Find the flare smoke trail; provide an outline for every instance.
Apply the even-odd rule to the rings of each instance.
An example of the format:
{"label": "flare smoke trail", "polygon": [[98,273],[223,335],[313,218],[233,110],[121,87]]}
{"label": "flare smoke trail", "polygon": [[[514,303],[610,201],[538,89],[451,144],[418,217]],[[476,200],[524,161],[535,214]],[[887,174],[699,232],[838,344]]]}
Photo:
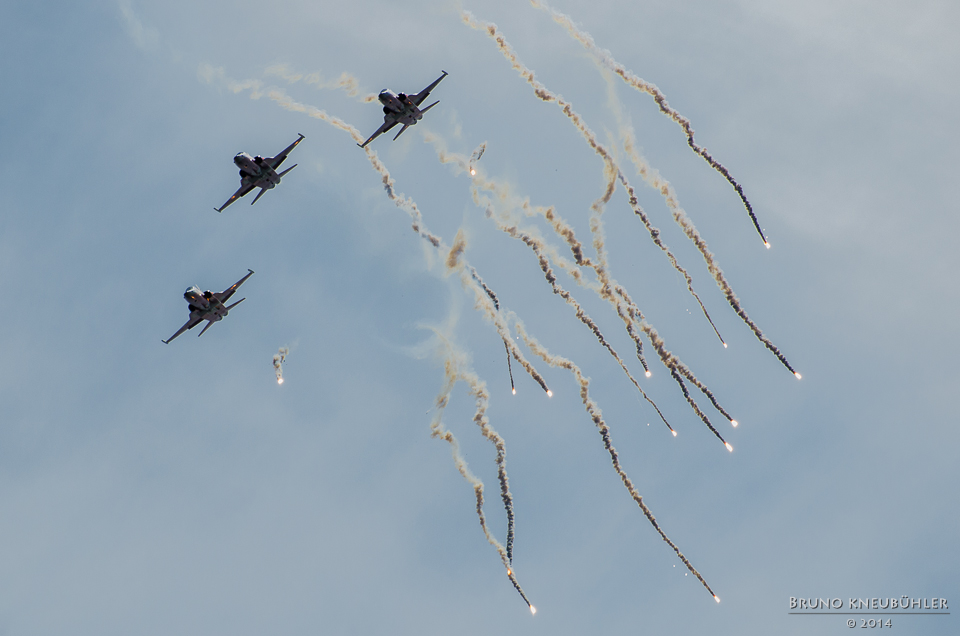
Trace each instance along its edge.
{"label": "flare smoke trail", "polygon": [[[501,437],[490,427],[485,414],[489,398],[484,383],[471,371],[464,371],[462,357],[442,334],[435,330],[434,332],[446,347],[444,384],[436,399],[437,410],[431,422],[431,436],[449,442],[457,470],[473,488],[476,499],[476,510],[481,527],[489,543],[495,547],[507,572],[508,577],[528,607],[533,607],[517,580],[512,568],[513,515],[512,498],[509,492],[505,466],[505,446]],[[493,442],[497,448],[498,475],[501,486],[501,495],[507,508],[508,522],[508,550],[492,535],[487,526],[483,509],[483,493],[484,487],[482,481],[471,472],[459,450],[459,444],[453,434],[442,425],[442,417],[445,407],[449,402],[451,391],[458,380],[464,380],[468,385],[477,405],[474,421],[480,426],[485,437]]]}
{"label": "flare smoke trail", "polygon": [[[676,194],[670,183],[650,168],[636,150],[632,132],[628,129],[624,129],[624,148],[638,172],[647,182],[661,192],[674,219],[701,254],[712,276],[730,305],[738,316],[753,332],[759,341],[793,374],[797,373],[776,345],[769,340],[747,314],[718,264],[715,256],[710,250],[690,218],[679,204]],[[629,190],[631,200],[636,199],[632,186]],[[625,179],[621,182],[627,187]]]}
{"label": "flare smoke trail", "polygon": [[[381,177],[385,192],[396,205],[408,213],[412,220],[412,229],[441,253],[447,252],[445,263],[448,269],[459,272],[462,285],[474,291],[476,308],[484,310],[484,314],[494,323],[505,343],[509,342],[513,355],[548,394],[552,394],[541,377],[512,342],[506,324],[485,293],[467,272],[469,265],[463,257],[466,245],[462,232],[458,232],[453,246],[448,249],[440,238],[430,232],[424,225],[421,212],[413,200],[396,192],[395,183],[376,153],[368,148],[364,148],[369,161]],[[481,525],[489,542],[496,547],[507,570],[509,579],[523,599],[534,612],[533,607],[520,586],[509,564],[512,558],[512,531],[508,534],[511,551],[509,557],[506,550],[489,532],[482,509],[483,499],[483,483],[470,472],[459,453],[459,447],[452,433],[443,428],[440,419],[456,377],[450,380],[450,364],[448,359],[447,372],[449,388],[437,398],[437,413],[431,426],[433,436],[439,437],[451,444],[458,470],[473,485],[477,500],[477,511]],[[326,122],[348,133],[359,145],[363,140],[362,135],[356,128],[318,108],[297,102],[278,89],[270,89],[266,94],[270,99],[287,110],[303,113]],[[500,492],[505,493],[504,504],[508,507],[508,526],[512,527],[512,500],[507,489],[505,468]],[[245,89],[247,84],[227,84],[235,92]],[[478,410],[479,418],[484,416],[483,412]]]}
{"label": "flare smoke trail", "polygon": [[[357,97],[359,93],[359,81],[353,76],[345,71],[335,80],[325,81],[318,72],[305,74],[293,71],[285,64],[278,64],[265,69],[264,74],[268,76],[276,76],[292,84],[302,81],[307,84],[315,86],[320,89],[333,89],[342,90],[348,97]],[[372,93],[362,97],[360,101],[367,103],[377,100],[377,95]]]}
{"label": "flare smoke trail", "polygon": [[[502,54],[510,61],[512,65],[534,89],[538,97],[543,101],[557,103],[589,143],[608,165],[615,164],[608,151],[597,141],[595,136],[585,124],[569,103],[551,92],[535,78],[533,72],[522,64],[494,23],[480,23],[470,12],[462,11],[463,21],[474,29],[484,30],[497,42]],[[731,306],[744,323],[748,325],[755,335],[781,362],[792,373],[799,378],[799,375],[775,345],[763,335],[758,326],[753,322],[742,308],[738,299],[717,265],[715,258],[688,218],[677,205],[671,207],[674,217],[695,244],[707,263],[708,268]],[[688,290],[694,295],[718,336],[723,341],[698,296],[691,287],[692,282],[685,270],[676,265],[688,282]],[[653,237],[656,233],[655,241],[663,250],[668,251],[659,240],[659,230],[648,224],[645,215],[640,212],[638,207],[634,207],[634,211],[641,217]],[[625,188],[633,192],[621,170],[619,177]],[[671,263],[676,262],[671,253]],[[631,200],[635,200],[636,196],[630,196]],[[689,137],[692,141],[692,130]]]}
{"label": "flare smoke trail", "polygon": [[[776,346],[768,339],[746,313],[728,282],[714,255],[709,249],[693,222],[679,203],[677,195],[671,184],[658,173],[638,152],[632,127],[624,121],[615,97],[612,97],[624,150],[643,180],[661,194],[676,223],[698,249],[716,283],[735,312],[754,333],[758,340],[773,353],[782,364],[796,376],[796,372]],[[632,205],[636,198],[634,190],[621,174],[621,182],[627,190]],[[645,225],[649,223],[642,211],[637,208],[633,208]]]}
{"label": "flare smoke trail", "polygon": [[273,356],[273,364],[275,371],[278,384],[282,384],[284,382],[283,375],[282,364],[289,352],[289,347],[280,347],[278,353]]}
{"label": "flare smoke trail", "polygon": [[646,401],[651,404],[667,427],[672,431],[674,430],[652,399],[645,393],[617,353],[607,341],[593,320],[586,313],[572,295],[559,284],[542,249],[542,242],[538,239],[521,231],[515,226],[501,228],[509,235],[520,240],[530,247],[537,257],[541,269],[546,279],[550,283],[554,293],[560,296],[574,309],[578,319],[592,331],[601,345],[606,348],[611,355],[618,363],[628,378],[634,385]]}
{"label": "flare smoke trail", "polygon": [[[487,286],[479,275],[475,268],[470,267],[471,276],[482,288],[487,295],[494,304],[496,311],[500,312],[499,300],[495,293]],[[510,352],[509,345],[504,341],[508,365],[508,372],[511,384],[511,389],[513,394],[516,394],[510,358]]]}
{"label": "flare smoke trail", "polygon": [[[535,78],[533,71],[521,63],[515,52],[494,23],[481,23],[468,11],[462,11],[462,18],[465,23],[475,29],[486,31],[489,36],[496,41],[501,52],[534,90],[538,98],[546,102],[555,102],[580,132],[584,138],[605,163],[605,170],[617,172],[621,181],[628,188],[629,184],[605,146],[598,141],[595,134],[585,123],[580,115],[573,109],[571,104],[558,95],[554,94]],[[699,296],[692,287],[692,279],[689,275],[659,238],[660,232],[649,221],[636,201],[636,197],[631,197],[631,207],[644,223],[654,242],[667,256],[674,268],[683,275],[689,292],[696,300],[706,318],[720,340],[724,342]]]}
{"label": "flare smoke trail", "polygon": [[[319,108],[298,102],[279,89],[272,88],[264,92],[262,85],[258,80],[247,80],[240,82],[226,78],[223,68],[216,68],[203,63],[198,70],[199,77],[209,83],[219,82],[234,93],[251,90],[250,99],[258,99],[264,95],[286,110],[305,114],[310,117],[323,121],[347,133],[359,144],[364,140],[362,134],[353,126]],[[463,287],[474,290],[475,306],[492,322],[513,356],[524,369],[542,388],[548,395],[552,395],[544,380],[511,339],[508,328],[483,291],[470,277],[462,266],[459,272]],[[430,232],[424,226],[421,212],[413,200],[396,192],[394,180],[375,152],[367,146],[364,150],[372,166],[380,175],[385,192],[395,205],[406,212],[412,219],[412,229],[441,253],[449,251],[443,244],[441,239]]]}
{"label": "flare smoke trail", "polygon": [[645,516],[664,541],[671,547],[690,572],[694,574],[711,595],[716,596],[702,576],[661,528],[637,489],[620,464],[618,453],[612,443],[609,428],[602,418],[602,413],[598,405],[590,398],[588,390],[589,380],[584,377],[578,366],[571,361],[558,355],[553,355],[535,339],[527,334],[523,325],[519,320],[515,318],[514,327],[529,349],[551,366],[566,369],[574,375],[579,386],[581,399],[589,415],[597,427],[602,438],[604,445],[610,456],[614,468],[626,488]]}
{"label": "flare smoke trail", "polygon": [[[489,218],[493,219],[499,228],[512,237],[523,241],[535,254],[546,279],[550,283],[554,293],[561,296],[575,311],[578,319],[592,331],[602,346],[604,346],[619,364],[624,372],[646,401],[651,404],[667,427],[676,435],[675,431],[657,406],[642,389],[621,358],[607,341],[597,326],[572,295],[559,284],[550,266],[549,260],[544,253],[545,245],[541,239],[521,230],[515,225],[506,223],[495,217],[488,203],[487,208]],[[462,167],[466,164],[463,156],[447,153],[440,138],[432,134],[426,141],[434,144],[442,163],[455,162]],[[615,298],[609,292],[603,296],[614,302],[619,314],[626,322],[631,336],[636,335],[630,328],[630,320],[622,312]],[[483,203],[474,189],[474,200],[477,205],[482,207]],[[591,264],[599,276],[603,279],[602,270]],[[612,182],[607,189],[606,199],[612,192]],[[492,183],[490,188],[497,189]],[[599,247],[602,249],[602,239]],[[642,354],[638,346],[638,353]]]}
{"label": "flare smoke trail", "polygon": [[476,162],[481,158],[486,148],[486,142],[483,142],[474,152],[471,156],[469,166],[469,171],[472,176],[476,174],[475,166]]}
{"label": "flare smoke trail", "polygon": [[670,107],[661,91],[654,85],[637,76],[615,60],[609,51],[598,46],[590,34],[578,28],[570,17],[556,10],[540,0],[531,0],[531,4],[550,13],[555,21],[562,26],[591,53],[604,66],[618,75],[629,85],[641,92],[651,95],[656,102],[661,112],[669,117],[683,129],[689,146],[727,180],[735,190],[743,203],[757,231],[767,248],[770,246],[761,228],[750,203],[746,197],[741,186],[723,165],[713,158],[707,150],[695,142],[694,133],[689,120]]}
{"label": "flare smoke trail", "polygon": [[[634,329],[634,324],[638,325],[651,341],[661,360],[671,373],[688,403],[697,415],[729,450],[728,445],[690,395],[681,377],[685,377],[707,396],[716,409],[732,423],[736,422],[719,403],[713,393],[695,377],[691,370],[667,348],[656,330],[646,322],[642,314],[625,289],[610,278],[605,263],[596,264],[583,255],[582,245],[576,238],[573,229],[549,207],[544,213],[557,233],[567,241],[579,265],[591,267],[601,281],[602,287],[596,290],[600,296],[611,302],[626,325],[628,333],[638,345],[638,356],[647,371],[646,363],[642,356],[641,342]],[[521,231],[513,224],[495,217],[491,210],[489,200],[481,200],[477,193],[479,187],[497,194],[500,200],[506,202],[507,195],[505,186],[474,176],[474,200],[478,207],[487,207],[487,216],[493,220],[501,230],[513,237],[524,241],[535,253],[547,280],[551,283],[554,292],[561,296],[577,310],[578,317],[597,334],[594,323],[584,321],[579,304],[565,296],[549,268],[549,260],[545,257],[543,241]],[[447,151],[439,137],[432,135],[426,140],[433,144],[442,163],[456,163],[463,169],[466,160],[461,156]],[[620,358],[609,346],[600,334],[597,339],[609,350],[644,397],[657,411],[664,423],[677,435],[653,401],[649,399],[629,372]],[[594,245],[604,262],[604,247],[598,218],[594,228]],[[610,191],[610,181],[604,195],[595,205],[602,203]]]}

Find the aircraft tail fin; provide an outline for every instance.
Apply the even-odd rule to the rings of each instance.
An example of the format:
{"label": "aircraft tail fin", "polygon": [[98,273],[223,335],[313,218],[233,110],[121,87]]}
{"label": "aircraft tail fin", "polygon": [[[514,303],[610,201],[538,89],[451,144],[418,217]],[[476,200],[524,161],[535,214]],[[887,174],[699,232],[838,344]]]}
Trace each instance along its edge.
{"label": "aircraft tail fin", "polygon": [[260,192],[256,195],[255,199],[252,201],[251,205],[255,204],[259,199],[267,190],[267,188],[261,188]]}
{"label": "aircraft tail fin", "polygon": [[406,124],[404,124],[400,131],[397,134],[394,138],[395,142],[399,136],[410,126]]}
{"label": "aircraft tail fin", "polygon": [[289,168],[278,174],[278,178],[280,178],[295,168],[299,164],[295,164]]}
{"label": "aircraft tail fin", "polygon": [[246,299],[244,298],[243,298],[238,301],[226,307],[227,312],[228,311],[234,307],[238,305]]}
{"label": "aircraft tail fin", "polygon": [[214,323],[214,321],[209,321],[207,324],[198,335],[198,337],[202,336],[205,331],[211,327]]}
{"label": "aircraft tail fin", "polygon": [[424,108],[420,110],[421,114],[425,113],[434,106],[439,103],[439,99],[425,108]]}

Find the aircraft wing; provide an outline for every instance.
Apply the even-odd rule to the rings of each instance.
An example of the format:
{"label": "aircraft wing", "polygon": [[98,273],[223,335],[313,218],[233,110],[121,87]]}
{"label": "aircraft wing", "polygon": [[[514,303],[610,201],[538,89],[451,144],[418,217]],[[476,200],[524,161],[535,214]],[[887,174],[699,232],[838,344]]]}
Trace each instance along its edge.
{"label": "aircraft wing", "polygon": [[368,144],[374,139],[381,134],[389,130],[395,126],[399,121],[395,120],[391,122],[385,121],[383,125],[375,132],[362,144],[357,144],[362,148]]}
{"label": "aircraft wing", "polygon": [[248,269],[248,274],[246,275],[236,283],[223,292],[213,294],[221,303],[225,303],[236,291],[254,272]]}
{"label": "aircraft wing", "polygon": [[189,329],[191,329],[199,324],[203,319],[202,317],[191,317],[175,334],[168,339],[162,341],[166,344],[168,344],[180,335]]}
{"label": "aircraft wing", "polygon": [[243,185],[232,195],[228,201],[223,204],[220,208],[216,208],[218,212],[221,212],[227,207],[238,199],[244,196],[254,189],[255,186],[252,184],[247,185]]}
{"label": "aircraft wing", "polygon": [[264,160],[274,169],[278,168],[282,162],[286,159],[287,155],[304,139],[303,135],[298,133],[298,139],[296,140],[279,154],[277,156]]}
{"label": "aircraft wing", "polygon": [[428,97],[430,93],[439,83],[442,79],[448,75],[444,70],[442,76],[432,83],[422,91],[415,95],[409,97],[411,101],[418,106]]}

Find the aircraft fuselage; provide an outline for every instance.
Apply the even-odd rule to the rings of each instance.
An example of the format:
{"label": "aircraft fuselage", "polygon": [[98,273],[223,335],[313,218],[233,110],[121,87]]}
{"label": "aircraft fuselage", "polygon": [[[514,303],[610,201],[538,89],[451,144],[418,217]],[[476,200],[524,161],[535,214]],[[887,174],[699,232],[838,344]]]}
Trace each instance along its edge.
{"label": "aircraft fuselage", "polygon": [[260,156],[252,157],[244,151],[235,155],[234,162],[240,169],[240,174],[242,181],[254,186],[266,189],[272,189],[281,182],[281,178],[274,169],[269,166]]}
{"label": "aircraft fuselage", "polygon": [[389,121],[395,121],[405,125],[415,125],[424,115],[417,105],[412,102],[407,95],[403,93],[397,94],[388,89],[384,89],[379,95],[379,100],[383,105],[383,110],[385,117]]}
{"label": "aircraft fuselage", "polygon": [[198,287],[192,286],[185,291],[184,298],[188,303],[191,314],[191,317],[196,317],[213,322],[221,320],[228,315],[228,308],[222,303],[209,291],[202,292]]}

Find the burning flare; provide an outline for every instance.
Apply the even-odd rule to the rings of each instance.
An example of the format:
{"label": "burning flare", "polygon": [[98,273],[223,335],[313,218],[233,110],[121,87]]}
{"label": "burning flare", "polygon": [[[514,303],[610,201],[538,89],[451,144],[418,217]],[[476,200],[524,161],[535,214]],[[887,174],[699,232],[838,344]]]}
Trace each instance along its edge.
{"label": "burning flare", "polygon": [[278,353],[273,356],[273,365],[275,370],[278,386],[284,383],[283,375],[282,364],[289,352],[289,347],[281,347],[278,352]]}

